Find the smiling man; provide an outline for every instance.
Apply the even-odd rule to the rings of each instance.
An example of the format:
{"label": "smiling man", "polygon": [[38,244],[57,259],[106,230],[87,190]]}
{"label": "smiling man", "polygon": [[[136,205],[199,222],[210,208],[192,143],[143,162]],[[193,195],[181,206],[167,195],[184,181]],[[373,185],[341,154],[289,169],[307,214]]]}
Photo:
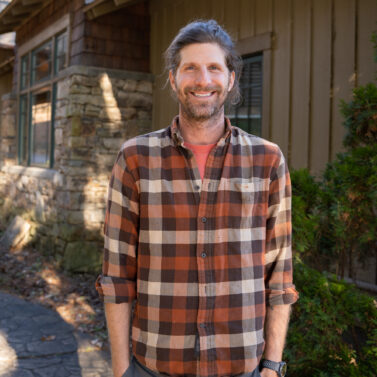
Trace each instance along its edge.
{"label": "smiling man", "polygon": [[[269,377],[284,376],[286,367],[282,357],[291,304],[298,299],[292,281],[290,200],[291,190],[288,170],[282,153],[276,145],[232,126],[224,114],[224,101],[237,101],[239,94],[238,84],[241,66],[231,38],[214,20],[193,22],[182,28],[165,53],[171,88],[179,103],[179,114],[168,128],[129,140],[123,145],[114,166],[110,183],[105,229],[105,246],[103,272],[97,281],[97,288],[104,301],[111,346],[114,377],[151,376],[216,376]],[[131,322],[132,304],[135,300],[135,305]],[[130,352],[130,328],[132,341],[132,352]]]}

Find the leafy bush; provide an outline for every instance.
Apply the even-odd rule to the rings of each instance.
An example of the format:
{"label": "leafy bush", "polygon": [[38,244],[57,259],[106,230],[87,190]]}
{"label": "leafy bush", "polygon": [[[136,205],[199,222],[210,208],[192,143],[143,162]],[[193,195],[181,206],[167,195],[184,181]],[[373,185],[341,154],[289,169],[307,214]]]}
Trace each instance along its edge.
{"label": "leafy bush", "polygon": [[360,146],[371,145],[377,143],[377,88],[375,84],[370,83],[365,86],[356,87],[353,91],[353,97],[352,101],[348,103],[342,100],[340,108],[345,120],[343,123],[347,130],[346,136],[344,140],[344,146],[348,148],[354,148]]}
{"label": "leafy bush", "polygon": [[291,322],[287,340],[287,344],[284,357],[288,362],[289,367],[288,376],[293,377],[371,377],[376,376],[377,366],[377,302],[372,298],[363,294],[352,286],[342,281],[327,277],[315,270],[308,267],[296,258],[295,265],[295,283],[300,295],[300,299],[293,307]]}
{"label": "leafy bush", "polygon": [[292,215],[293,241],[293,249],[297,252],[308,254],[316,251],[316,246],[318,238],[319,226],[319,215],[317,209],[320,196],[320,189],[319,185],[310,174],[307,169],[300,169],[291,172],[292,188]]}
{"label": "leafy bush", "polygon": [[324,174],[322,188],[322,200],[321,205],[322,211],[326,216],[322,228],[322,239],[327,241],[333,257],[338,261],[338,273],[343,277],[347,259],[350,276],[353,276],[353,263],[356,258],[363,262],[369,257],[375,255],[377,244],[377,144],[361,147],[357,147],[346,153],[339,154],[336,160],[328,165]]}

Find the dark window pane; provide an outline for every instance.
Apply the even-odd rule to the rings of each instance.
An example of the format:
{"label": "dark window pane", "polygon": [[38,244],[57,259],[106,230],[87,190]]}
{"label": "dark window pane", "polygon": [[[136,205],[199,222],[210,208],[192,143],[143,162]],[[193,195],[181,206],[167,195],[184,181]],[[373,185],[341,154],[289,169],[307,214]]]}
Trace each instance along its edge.
{"label": "dark window pane", "polygon": [[65,32],[56,37],[55,48],[55,73],[57,73],[67,67],[67,32]]}
{"label": "dark window pane", "polygon": [[263,57],[261,53],[260,55],[243,58],[243,69],[240,81],[240,87],[242,98],[241,102],[235,106],[226,106],[226,115],[230,118],[233,125],[241,128],[250,133],[257,135],[261,135],[262,115],[262,95],[263,73]]}
{"label": "dark window pane", "polygon": [[21,58],[21,72],[20,83],[21,91],[29,86],[29,55],[27,54]]}
{"label": "dark window pane", "polygon": [[50,129],[51,127],[51,91],[46,91],[44,92],[32,95],[32,108],[31,145],[31,156],[30,160],[31,164],[42,165],[48,164],[49,160]]}
{"label": "dark window pane", "polygon": [[52,44],[50,40],[49,42],[40,47],[36,49],[32,52],[32,84],[36,83],[45,79],[50,78],[51,74],[51,62]]}
{"label": "dark window pane", "polygon": [[19,119],[19,162],[22,163],[26,163],[27,161],[27,151],[28,129],[27,114],[28,104],[27,95],[24,95],[20,97],[20,105],[19,110],[20,108]]}

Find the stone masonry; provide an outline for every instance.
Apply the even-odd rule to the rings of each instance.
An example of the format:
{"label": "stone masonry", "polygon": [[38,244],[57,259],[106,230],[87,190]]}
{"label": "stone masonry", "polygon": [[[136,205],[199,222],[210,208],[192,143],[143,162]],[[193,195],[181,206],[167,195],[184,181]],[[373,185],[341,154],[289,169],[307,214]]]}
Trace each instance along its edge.
{"label": "stone masonry", "polygon": [[2,109],[1,113],[0,134],[1,139],[0,150],[0,168],[2,165],[15,164],[16,160],[16,98],[11,94],[7,94],[1,97],[2,104],[1,109]]}
{"label": "stone masonry", "polygon": [[[62,261],[64,268],[75,271],[92,271],[99,268],[103,243],[103,227],[105,212],[108,182],[117,153],[125,140],[140,134],[151,131],[152,101],[153,80],[150,74],[76,66],[71,66],[62,72],[62,77],[57,86],[54,128],[54,169],[17,166],[14,160],[5,160],[3,155],[11,155],[16,148],[16,138],[14,133],[10,133],[4,144],[4,135],[1,140],[3,165],[0,172],[0,210],[4,217],[18,213],[33,223],[32,239],[46,253],[53,254]],[[7,122],[14,121],[11,109],[16,109],[14,101],[3,112],[2,125],[6,116]]]}

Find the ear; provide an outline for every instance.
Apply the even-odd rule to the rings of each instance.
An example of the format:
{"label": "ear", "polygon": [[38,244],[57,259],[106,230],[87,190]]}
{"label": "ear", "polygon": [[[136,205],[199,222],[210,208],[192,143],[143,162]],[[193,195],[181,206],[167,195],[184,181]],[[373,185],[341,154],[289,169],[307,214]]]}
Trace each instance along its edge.
{"label": "ear", "polygon": [[235,79],[235,73],[233,70],[230,74],[229,81],[228,91],[229,93],[232,89],[234,85]]}
{"label": "ear", "polygon": [[173,70],[169,70],[169,79],[171,87],[174,92],[176,92],[176,88],[174,75],[172,71]]}

